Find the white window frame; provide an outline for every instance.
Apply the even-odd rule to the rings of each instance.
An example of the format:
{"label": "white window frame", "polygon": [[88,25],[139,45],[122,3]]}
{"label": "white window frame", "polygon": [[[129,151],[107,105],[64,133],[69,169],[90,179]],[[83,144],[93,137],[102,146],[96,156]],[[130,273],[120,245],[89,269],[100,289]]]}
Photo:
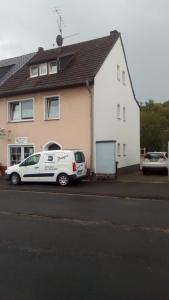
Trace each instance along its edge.
{"label": "white window frame", "polygon": [[[10,101],[7,102],[7,120],[9,123],[24,122],[30,122],[34,121],[35,115],[35,111],[34,98],[30,98],[26,99],[21,99]],[[19,102],[20,104],[20,118],[21,116],[21,102],[25,102],[23,101],[32,101],[33,105],[33,116],[30,120],[29,118],[27,119],[21,119],[21,118],[17,120],[12,120],[10,116],[10,111],[11,113],[10,106],[11,108],[11,103]]]}
{"label": "white window frame", "polygon": [[[49,74],[54,74],[58,73],[57,61],[52,61],[48,63],[48,70]],[[57,70],[52,72],[51,64],[53,63],[56,63],[56,68]]]}
{"label": "white window frame", "polygon": [[[44,99],[44,120],[46,121],[55,120],[59,120],[60,118],[60,96],[58,95],[48,95],[50,96],[45,96]],[[51,118],[47,116],[47,99],[51,98],[55,98],[57,97],[58,99],[58,108],[59,106],[58,111],[58,116],[56,117],[51,117]]]}
{"label": "white window frame", "polygon": [[117,119],[120,120],[121,118],[121,110],[120,112],[121,109],[120,104],[117,104],[117,113],[116,111],[117,115]]}
{"label": "white window frame", "polygon": [[35,153],[35,144],[23,144],[25,145],[19,144],[8,144],[7,147],[7,166],[10,166],[10,148],[13,147],[21,147],[21,162],[24,158],[23,159],[24,155],[23,147],[33,147],[34,151],[33,153]]}
{"label": "white window frame", "polygon": [[117,80],[120,81],[120,66],[121,65],[117,64]]}
{"label": "white window frame", "polygon": [[[47,63],[43,63],[39,64],[39,75],[42,76],[47,75],[48,71],[47,67],[48,69],[48,67]],[[45,66],[45,72],[42,72],[42,66]]]}
{"label": "white window frame", "polygon": [[[37,65],[33,65],[31,66],[30,67],[30,78],[38,77],[39,75],[39,66]],[[32,74],[32,68],[36,68],[35,67],[37,68],[37,74],[35,75]]]}

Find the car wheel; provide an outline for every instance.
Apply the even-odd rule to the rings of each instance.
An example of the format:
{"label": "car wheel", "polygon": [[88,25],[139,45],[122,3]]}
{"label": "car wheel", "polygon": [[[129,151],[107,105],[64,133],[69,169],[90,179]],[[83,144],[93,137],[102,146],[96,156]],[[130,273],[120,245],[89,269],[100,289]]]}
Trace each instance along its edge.
{"label": "car wheel", "polygon": [[13,173],[11,176],[10,180],[13,185],[18,185],[19,184],[21,180],[20,181],[20,177],[17,173]]}
{"label": "car wheel", "polygon": [[147,175],[147,171],[146,170],[142,170],[143,175]]}
{"label": "car wheel", "polygon": [[58,180],[57,181],[60,186],[68,186],[70,182],[69,176],[66,174],[61,174],[58,176]]}

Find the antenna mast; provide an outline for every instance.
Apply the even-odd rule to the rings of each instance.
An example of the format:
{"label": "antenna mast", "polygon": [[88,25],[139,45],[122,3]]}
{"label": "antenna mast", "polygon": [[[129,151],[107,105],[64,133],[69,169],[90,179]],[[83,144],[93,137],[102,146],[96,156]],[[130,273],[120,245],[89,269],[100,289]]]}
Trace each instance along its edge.
{"label": "antenna mast", "polygon": [[57,25],[59,30],[59,34],[56,37],[56,43],[58,47],[62,47],[63,43],[63,40],[79,34],[80,33],[76,33],[66,36],[67,37],[63,37],[63,29],[62,29],[64,25],[64,22],[61,14],[61,10],[55,7],[54,8],[53,10],[57,17]]}
{"label": "antenna mast", "polygon": [[59,48],[60,47],[63,45],[63,32],[62,28],[64,24],[62,16],[59,9],[55,8],[54,9],[55,14],[56,12],[57,18],[57,23],[59,31],[59,33],[56,37],[56,42]]}

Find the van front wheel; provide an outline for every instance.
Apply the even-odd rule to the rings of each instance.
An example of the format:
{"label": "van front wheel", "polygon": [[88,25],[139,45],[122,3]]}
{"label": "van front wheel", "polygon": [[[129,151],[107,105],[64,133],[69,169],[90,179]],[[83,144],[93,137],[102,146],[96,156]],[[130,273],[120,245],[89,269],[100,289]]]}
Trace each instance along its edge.
{"label": "van front wheel", "polygon": [[60,186],[68,186],[70,182],[69,176],[66,174],[63,173],[59,175],[57,181]]}
{"label": "van front wheel", "polygon": [[10,180],[13,185],[16,185],[20,184],[20,180],[21,182],[20,177],[17,173],[13,173],[11,176]]}

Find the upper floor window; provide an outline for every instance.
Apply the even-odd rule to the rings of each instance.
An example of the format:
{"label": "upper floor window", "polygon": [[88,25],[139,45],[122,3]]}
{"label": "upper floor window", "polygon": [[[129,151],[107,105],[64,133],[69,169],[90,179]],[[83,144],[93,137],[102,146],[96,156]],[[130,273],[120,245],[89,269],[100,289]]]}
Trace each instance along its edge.
{"label": "upper floor window", "polygon": [[123,156],[126,156],[126,144],[123,144]]}
{"label": "upper floor window", "polygon": [[123,107],[123,120],[125,123],[126,119],[126,109],[127,108]]}
{"label": "upper floor window", "polygon": [[42,63],[38,65],[36,65],[30,66],[30,76],[31,78],[45,75],[50,74],[54,74],[58,72],[58,68],[57,61],[52,61],[48,63]]}
{"label": "upper floor window", "polygon": [[117,80],[120,81],[120,67],[121,66],[117,65]]}
{"label": "upper floor window", "polygon": [[40,74],[39,73],[38,65],[33,65],[35,66],[31,66],[30,69],[30,77],[36,77]]}
{"label": "upper floor window", "polygon": [[45,118],[46,120],[55,119],[59,119],[60,117],[60,108],[59,97],[57,96],[52,96],[48,97],[45,97]]}
{"label": "upper floor window", "polygon": [[120,119],[120,104],[117,104],[117,119]]}
{"label": "upper floor window", "polygon": [[51,61],[53,62],[49,62],[48,66],[49,70],[49,74],[52,74],[57,73],[57,61]]}
{"label": "upper floor window", "polygon": [[33,118],[33,99],[29,99],[29,100],[18,101],[10,102],[8,104],[8,109],[9,113],[8,118],[9,121],[15,121],[32,120]]}
{"label": "upper floor window", "polygon": [[125,72],[123,69],[122,76],[122,82],[124,86],[126,83]]}
{"label": "upper floor window", "polygon": [[43,63],[39,65],[39,73],[42,77],[42,75],[47,75],[47,63]]}

